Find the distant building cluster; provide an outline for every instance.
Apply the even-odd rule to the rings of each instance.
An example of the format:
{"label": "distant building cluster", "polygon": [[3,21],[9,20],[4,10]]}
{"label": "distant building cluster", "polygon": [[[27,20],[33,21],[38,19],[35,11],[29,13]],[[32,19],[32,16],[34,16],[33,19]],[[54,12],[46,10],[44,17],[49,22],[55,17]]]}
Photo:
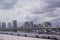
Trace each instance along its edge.
{"label": "distant building cluster", "polygon": [[5,22],[0,22],[0,30],[3,31],[9,31],[16,30],[17,32],[17,21],[15,19],[12,23],[10,22],[9,21],[7,25]]}
{"label": "distant building cluster", "polygon": [[[35,28],[46,27],[52,27],[52,24],[50,22],[46,22],[42,24],[35,24],[32,22],[26,22],[21,26],[19,28]],[[18,27],[17,22],[16,20],[13,20],[12,24],[11,22],[8,22],[7,26],[8,24],[8,29],[17,29]],[[0,22],[0,29],[7,29],[6,24],[5,22]]]}
{"label": "distant building cluster", "polygon": [[16,20],[13,20],[11,24],[11,22],[8,23],[8,28],[6,27],[6,23],[4,22],[0,22],[0,31],[14,31],[15,32],[20,31],[27,32],[31,32],[41,34],[57,34],[55,35],[60,34],[60,28],[54,27],[53,27],[51,22],[45,22],[41,24],[35,24],[32,22],[24,22],[24,24],[22,24],[19,28]]}

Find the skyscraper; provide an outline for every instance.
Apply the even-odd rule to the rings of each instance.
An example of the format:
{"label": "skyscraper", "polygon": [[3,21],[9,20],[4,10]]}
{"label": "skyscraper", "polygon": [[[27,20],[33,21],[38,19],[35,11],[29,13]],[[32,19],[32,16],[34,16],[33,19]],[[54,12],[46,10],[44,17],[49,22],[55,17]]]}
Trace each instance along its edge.
{"label": "skyscraper", "polygon": [[42,25],[45,27],[52,27],[52,23],[48,22],[46,22]]}
{"label": "skyscraper", "polygon": [[33,28],[34,26],[33,22],[30,22],[30,28]]}
{"label": "skyscraper", "polygon": [[29,28],[30,27],[29,22],[25,22],[24,24],[24,28]]}
{"label": "skyscraper", "polygon": [[8,25],[9,29],[12,29],[11,23],[9,21]]}
{"label": "skyscraper", "polygon": [[17,21],[15,19],[13,22],[13,27],[14,31],[17,31]]}
{"label": "skyscraper", "polygon": [[39,29],[40,27],[44,27],[43,26],[42,24],[38,24]]}
{"label": "skyscraper", "polygon": [[6,28],[6,23],[4,22],[2,22],[2,30],[5,30]]}
{"label": "skyscraper", "polygon": [[0,23],[0,30],[1,28],[2,26],[0,21]]}

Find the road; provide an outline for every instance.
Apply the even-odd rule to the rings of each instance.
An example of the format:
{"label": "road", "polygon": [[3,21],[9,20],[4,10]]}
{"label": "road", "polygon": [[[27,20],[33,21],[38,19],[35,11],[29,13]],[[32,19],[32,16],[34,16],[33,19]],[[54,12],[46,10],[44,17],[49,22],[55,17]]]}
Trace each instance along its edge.
{"label": "road", "polygon": [[1,32],[0,30],[0,34],[4,34],[11,35],[19,36],[23,36],[27,35],[27,37],[32,37],[36,38],[37,35],[39,38],[43,38],[41,37],[44,36],[48,37],[48,36],[52,38],[56,38],[55,37],[59,39],[60,39],[60,35],[54,35],[50,34],[52,35],[48,34],[42,34],[32,33],[20,32]]}
{"label": "road", "polygon": [[36,38],[26,37],[18,36],[8,35],[4,34],[0,34],[0,40],[49,40],[51,39],[46,39]]}

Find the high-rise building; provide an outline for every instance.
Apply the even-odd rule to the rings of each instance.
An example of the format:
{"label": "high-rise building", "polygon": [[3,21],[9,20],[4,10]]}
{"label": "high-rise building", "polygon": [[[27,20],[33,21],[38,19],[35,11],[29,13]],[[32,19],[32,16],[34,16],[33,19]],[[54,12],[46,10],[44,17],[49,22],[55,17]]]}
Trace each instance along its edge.
{"label": "high-rise building", "polygon": [[48,22],[46,22],[42,25],[45,27],[52,27],[52,23]]}
{"label": "high-rise building", "polygon": [[42,24],[38,24],[39,29],[40,27],[44,27],[43,26]]}
{"label": "high-rise building", "polygon": [[34,28],[37,28],[37,25],[35,23]]}
{"label": "high-rise building", "polygon": [[33,22],[25,22],[24,25],[26,28],[32,28],[33,26]]}
{"label": "high-rise building", "polygon": [[29,28],[30,27],[29,22],[25,22],[24,24],[24,28]]}
{"label": "high-rise building", "polygon": [[8,25],[9,29],[12,29],[11,23],[9,21]]}
{"label": "high-rise building", "polygon": [[6,28],[6,23],[4,22],[2,22],[2,30],[5,30]]}
{"label": "high-rise building", "polygon": [[15,19],[13,22],[13,27],[14,31],[17,31],[17,21]]}
{"label": "high-rise building", "polygon": [[30,22],[30,28],[33,28],[34,26],[33,22]]}
{"label": "high-rise building", "polygon": [[0,21],[0,23],[0,30],[1,28],[2,26]]}

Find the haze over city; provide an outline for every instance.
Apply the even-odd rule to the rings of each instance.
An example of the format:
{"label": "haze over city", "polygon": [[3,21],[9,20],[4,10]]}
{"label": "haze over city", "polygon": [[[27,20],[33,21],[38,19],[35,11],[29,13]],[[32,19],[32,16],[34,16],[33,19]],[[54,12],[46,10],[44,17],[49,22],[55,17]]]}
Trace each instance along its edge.
{"label": "haze over city", "polygon": [[60,21],[59,17],[60,19],[60,7],[59,3],[60,5],[60,0],[0,0],[0,21],[5,21],[6,22],[14,20],[18,20],[19,22],[32,21],[35,23],[39,23],[47,21],[53,21],[53,23],[57,23],[55,22],[59,23]]}

